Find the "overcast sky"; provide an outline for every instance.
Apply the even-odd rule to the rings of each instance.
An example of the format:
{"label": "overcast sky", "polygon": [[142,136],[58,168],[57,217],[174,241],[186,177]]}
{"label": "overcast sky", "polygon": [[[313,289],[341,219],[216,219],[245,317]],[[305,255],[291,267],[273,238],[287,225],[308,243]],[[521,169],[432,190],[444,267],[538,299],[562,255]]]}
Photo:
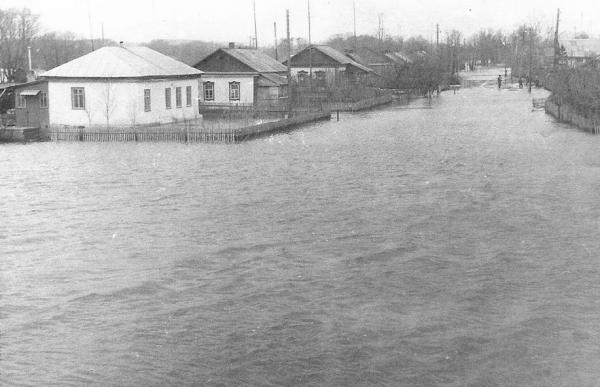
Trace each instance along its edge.
{"label": "overcast sky", "polygon": [[[0,0],[0,8],[27,7],[39,15],[43,30],[71,31],[86,37],[90,37],[90,24],[95,38],[100,38],[103,24],[105,37],[128,42],[141,42],[159,38],[172,39],[195,39],[223,42],[233,41],[248,44],[253,31],[252,0],[21,0]],[[456,28],[467,35],[484,28],[511,30],[520,23],[535,21],[550,25],[554,24],[556,8],[561,8],[561,30],[570,32],[584,30],[595,35],[600,34],[600,25],[594,22],[600,14],[600,1],[581,0],[402,0],[355,0],[357,34],[376,34],[379,14],[383,16],[385,34],[406,36],[421,35],[428,39],[434,39],[435,23],[439,23],[442,33]],[[256,0],[259,45],[271,45],[273,41],[273,22],[277,21],[278,37],[282,39],[285,35],[285,10],[289,8],[291,15],[291,33],[293,37],[307,37],[307,0]],[[312,40],[318,42],[338,33],[351,33],[353,29],[352,0],[311,0]]]}

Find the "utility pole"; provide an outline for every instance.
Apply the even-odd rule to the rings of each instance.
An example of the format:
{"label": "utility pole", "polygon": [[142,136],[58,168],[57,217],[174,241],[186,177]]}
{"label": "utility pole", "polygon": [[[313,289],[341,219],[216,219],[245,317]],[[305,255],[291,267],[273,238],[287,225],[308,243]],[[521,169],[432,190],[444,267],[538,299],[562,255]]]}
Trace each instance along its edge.
{"label": "utility pole", "polygon": [[558,40],[559,34],[559,27],[560,9],[557,9],[556,28],[555,32],[554,47],[554,61],[553,66],[555,70],[558,67],[559,61],[560,50],[559,39]]}
{"label": "utility pole", "polygon": [[355,1],[353,0],[353,21],[354,39],[354,48],[355,52],[358,50],[357,43],[356,21],[356,12]]}
{"label": "utility pole", "polygon": [[105,44],[104,29],[104,24],[102,21],[101,26],[101,33],[102,45],[104,48]]}
{"label": "utility pole", "polygon": [[310,4],[310,0],[307,0],[308,18],[308,29],[309,59],[309,87],[312,92],[312,79],[313,75],[312,66],[312,52],[311,29],[311,25]]}
{"label": "utility pole", "polygon": [[91,10],[89,0],[88,2],[88,16],[90,33],[91,49],[93,52],[95,49],[93,33],[93,28],[92,21]]}
{"label": "utility pole", "polygon": [[530,33],[529,62],[529,83],[528,92],[531,93],[532,85],[532,70],[533,50],[533,29],[534,28],[530,27]]}
{"label": "utility pole", "polygon": [[255,34],[254,35],[255,49],[258,49],[257,30],[256,10],[256,1],[254,0],[253,3],[254,24],[254,30]]}
{"label": "utility pole", "polygon": [[290,117],[292,113],[292,94],[291,71],[291,46],[290,31],[290,27],[289,8],[286,12],[287,39],[288,52],[287,67],[288,94],[288,117]]}
{"label": "utility pole", "polygon": [[275,52],[275,58],[278,62],[278,48],[277,31],[277,25],[275,21],[274,24],[274,34]]}
{"label": "utility pole", "polygon": [[380,12],[378,15],[378,36],[379,50],[381,53],[382,49],[383,31],[383,16]]}
{"label": "utility pole", "polygon": [[439,24],[440,23],[436,24],[436,48],[440,47],[439,46]]}

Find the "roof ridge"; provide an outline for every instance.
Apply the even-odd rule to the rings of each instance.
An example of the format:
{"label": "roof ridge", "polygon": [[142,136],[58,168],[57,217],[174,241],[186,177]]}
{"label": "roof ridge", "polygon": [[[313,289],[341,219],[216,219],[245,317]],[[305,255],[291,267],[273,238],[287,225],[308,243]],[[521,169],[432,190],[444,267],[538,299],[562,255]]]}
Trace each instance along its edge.
{"label": "roof ridge", "polygon": [[[132,65],[127,61],[117,55],[115,55],[116,50],[110,50],[110,55],[112,55],[115,59],[121,63],[126,65],[127,67],[140,76],[142,75],[138,68]],[[107,48],[114,48],[119,49],[125,47],[115,46],[105,46],[107,47],[103,47],[100,49]],[[131,51],[127,50],[125,51],[129,52]]]}
{"label": "roof ridge", "polygon": [[[136,53],[128,48],[129,47],[121,47],[123,48],[128,52],[143,60],[151,65],[152,65],[159,68],[163,71],[169,72],[168,71],[168,69],[158,64],[151,61],[145,57]],[[133,47],[149,49],[148,47],[142,46],[133,46]],[[150,49],[151,50],[158,53],[157,51]],[[163,55],[165,54],[160,53],[158,54]],[[170,57],[165,55],[166,57],[170,58]]]}

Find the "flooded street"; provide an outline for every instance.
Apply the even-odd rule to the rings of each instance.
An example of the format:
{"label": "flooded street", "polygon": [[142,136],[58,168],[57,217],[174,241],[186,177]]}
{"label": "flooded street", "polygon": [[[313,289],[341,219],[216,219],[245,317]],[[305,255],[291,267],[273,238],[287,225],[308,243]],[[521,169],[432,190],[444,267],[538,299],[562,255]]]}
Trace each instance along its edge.
{"label": "flooded street", "polygon": [[415,386],[595,385],[600,378],[600,199],[600,138],[554,121],[542,111],[532,111],[531,96],[524,90],[498,89],[493,81],[481,87],[442,93],[440,97],[351,115],[239,145],[152,143],[42,143],[0,146],[0,385],[103,385]]}

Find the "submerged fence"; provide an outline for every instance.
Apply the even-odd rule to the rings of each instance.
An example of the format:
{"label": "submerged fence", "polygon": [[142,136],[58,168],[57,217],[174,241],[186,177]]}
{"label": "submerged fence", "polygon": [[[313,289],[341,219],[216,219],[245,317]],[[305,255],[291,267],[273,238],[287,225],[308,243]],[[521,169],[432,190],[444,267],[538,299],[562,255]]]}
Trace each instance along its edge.
{"label": "submerged fence", "polygon": [[129,128],[88,128],[66,127],[51,128],[48,134],[48,140],[53,141],[109,142],[168,142],[191,143],[231,143],[240,142],[286,130],[302,124],[331,119],[331,112],[305,113],[295,117],[238,128],[203,128],[193,127],[185,128],[175,127]]}

